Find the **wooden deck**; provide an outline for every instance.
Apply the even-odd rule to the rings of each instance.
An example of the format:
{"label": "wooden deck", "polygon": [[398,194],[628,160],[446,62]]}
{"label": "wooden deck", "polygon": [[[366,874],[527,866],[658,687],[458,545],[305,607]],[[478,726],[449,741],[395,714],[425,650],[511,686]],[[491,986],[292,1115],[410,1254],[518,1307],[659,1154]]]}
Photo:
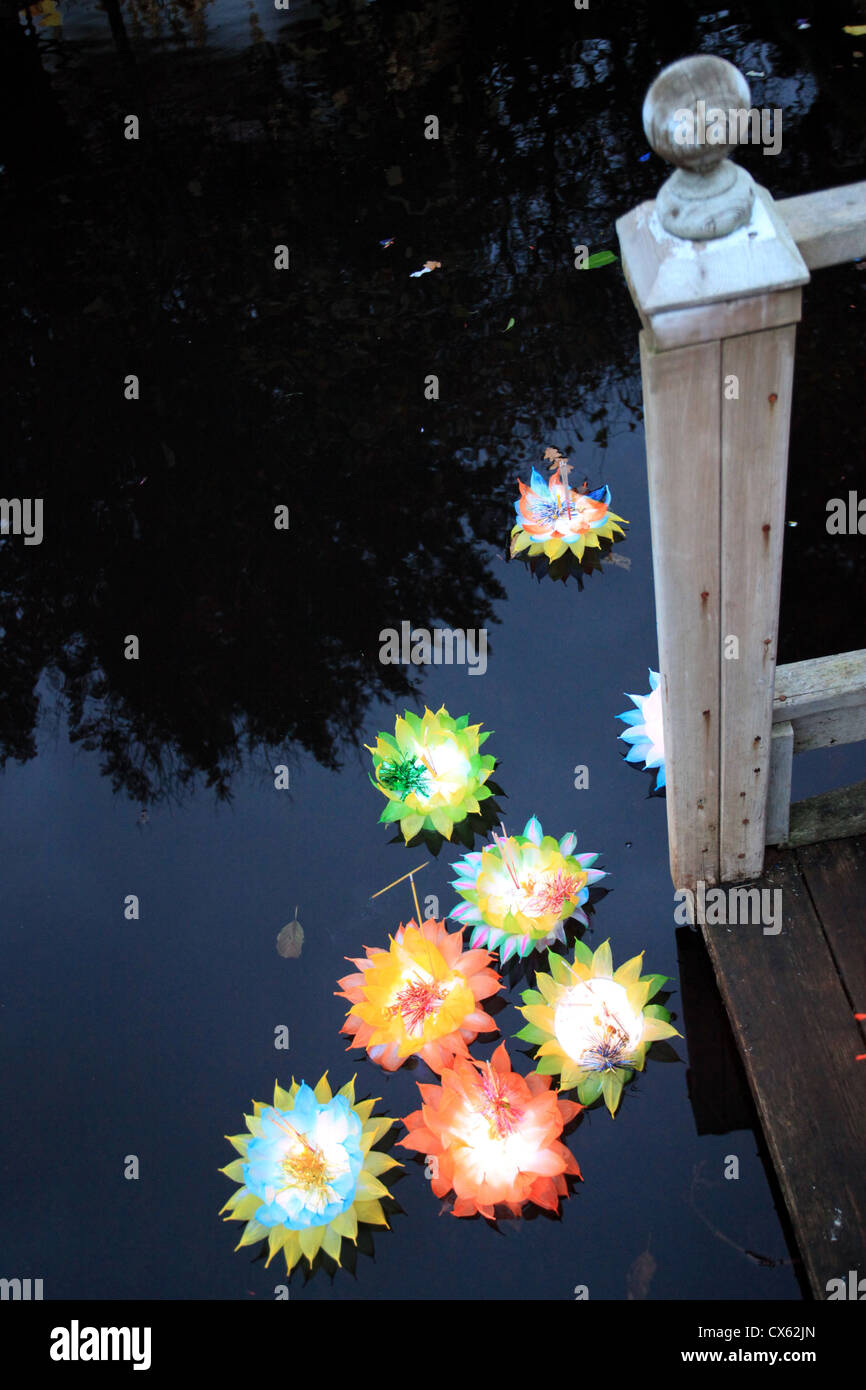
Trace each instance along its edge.
{"label": "wooden deck", "polygon": [[702,930],[741,1054],[811,1288],[816,1299],[826,1299],[829,1279],[847,1279],[851,1269],[866,1277],[866,1061],[854,1060],[866,1050],[866,1026],[852,1017],[866,1009],[866,835],[789,849],[767,850],[764,876],[752,886],[781,892],[781,929],[777,935],[765,934],[762,925],[704,926]]}

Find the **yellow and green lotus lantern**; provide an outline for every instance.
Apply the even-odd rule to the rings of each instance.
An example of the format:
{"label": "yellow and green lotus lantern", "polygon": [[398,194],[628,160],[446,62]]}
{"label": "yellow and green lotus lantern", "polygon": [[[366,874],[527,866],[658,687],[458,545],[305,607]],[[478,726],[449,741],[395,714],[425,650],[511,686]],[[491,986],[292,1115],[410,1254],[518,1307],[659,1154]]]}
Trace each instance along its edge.
{"label": "yellow and green lotus lantern", "polygon": [[481,724],[469,724],[468,715],[453,719],[443,706],[435,714],[427,707],[422,718],[408,710],[396,719],[394,734],[379,732],[375,746],[365,745],[373,758],[373,783],[388,801],[380,816],[380,823],[398,822],[406,844],[418,836],[450,840],[459,826],[458,838],[471,844],[474,836],[462,824],[472,815],[482,815],[482,803],[491,799],[494,788],[487,785],[496,763],[495,758],[480,751],[490,732],[481,733]]}
{"label": "yellow and green lotus lantern", "polygon": [[580,1103],[588,1107],[601,1097],[612,1116],[620,1103],[623,1087],[645,1064],[647,1049],[654,1042],[680,1035],[670,1022],[670,1014],[662,1005],[649,1002],[667,984],[667,977],[641,974],[644,952],[614,970],[609,942],[602,943],[594,953],[582,942],[575,942],[573,963],[549,950],[548,955],[550,974],[537,972],[536,988],[522,992],[523,1006],[518,1006],[528,1023],[516,1036],[539,1046],[535,1055],[539,1074],[558,1076],[560,1090],[576,1089]]}
{"label": "yellow and green lotus lantern", "polygon": [[268,1261],[282,1249],[288,1273],[304,1257],[311,1267],[321,1249],[339,1265],[342,1239],[356,1242],[359,1223],[388,1226],[380,1200],[390,1194],[379,1175],[402,1164],[372,1147],[396,1121],[372,1115],[376,1099],[355,1103],[354,1078],[333,1095],[325,1073],[314,1088],[294,1081],[288,1091],[275,1084],[273,1106],[254,1101],[252,1115],[245,1117],[248,1133],[226,1137],[240,1156],[220,1171],[240,1185],[222,1209],[226,1220],[246,1221],[237,1249],[268,1239]]}

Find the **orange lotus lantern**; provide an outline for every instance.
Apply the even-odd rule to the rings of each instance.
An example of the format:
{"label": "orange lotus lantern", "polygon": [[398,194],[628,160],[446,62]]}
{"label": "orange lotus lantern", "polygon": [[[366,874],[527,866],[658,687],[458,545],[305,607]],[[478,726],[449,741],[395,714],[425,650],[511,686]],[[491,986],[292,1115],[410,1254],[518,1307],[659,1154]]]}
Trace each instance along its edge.
{"label": "orange lotus lantern", "polygon": [[410,1056],[418,1055],[438,1074],[456,1055],[468,1056],[468,1047],[480,1033],[499,1031],[481,1003],[502,988],[501,979],[489,966],[492,956],[482,949],[463,951],[463,929],[449,933],[444,923],[427,918],[419,926],[412,920],[398,928],[387,949],[370,948],[364,957],[351,959],[358,971],[339,980],[340,996],[349,1000],[351,1007],[341,1031],[352,1038],[350,1047],[365,1047],[370,1058],[388,1071],[396,1071]]}
{"label": "orange lotus lantern", "polygon": [[566,1175],[581,1176],[576,1160],[559,1138],[565,1126],[582,1110],[579,1104],[565,1100],[552,1091],[550,1078],[534,1072],[525,1077],[513,1071],[504,1043],[485,1064],[470,1058],[458,1058],[442,1072],[441,1085],[419,1085],[423,1107],[403,1119],[409,1133],[399,1145],[426,1154],[433,1192],[441,1198],[454,1191],[453,1215],[460,1217],[478,1214],[494,1220],[496,1206],[502,1204],[518,1216],[528,1202],[557,1212],[560,1198],[568,1194]]}

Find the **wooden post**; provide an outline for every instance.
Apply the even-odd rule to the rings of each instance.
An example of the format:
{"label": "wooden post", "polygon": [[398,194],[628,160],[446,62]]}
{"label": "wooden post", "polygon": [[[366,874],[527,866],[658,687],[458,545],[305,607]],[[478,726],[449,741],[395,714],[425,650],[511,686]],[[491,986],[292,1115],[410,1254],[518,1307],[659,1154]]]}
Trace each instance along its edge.
{"label": "wooden post", "polygon": [[696,55],[661,71],[647,94],[642,119],[653,150],[678,167],[655,201],[642,204],[617,222],[625,274],[643,325],[641,349],[665,752],[671,874],[676,888],[753,878],[763,870],[795,328],[809,271],[771,197],[727,157],[742,133],[760,130],[760,122],[748,122],[749,88],[741,74],[725,60]]}

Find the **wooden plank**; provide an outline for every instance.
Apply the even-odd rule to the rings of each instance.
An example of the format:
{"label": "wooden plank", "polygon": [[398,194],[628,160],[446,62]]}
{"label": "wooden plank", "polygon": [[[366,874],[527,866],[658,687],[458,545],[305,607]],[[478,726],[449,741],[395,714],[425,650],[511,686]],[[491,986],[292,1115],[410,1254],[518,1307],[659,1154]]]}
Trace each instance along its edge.
{"label": "wooden plank", "polygon": [[720,454],[721,346],[716,342],[657,354],[649,345],[644,331],[640,340],[665,751],[670,867],[676,889],[718,882],[720,590]]}
{"label": "wooden plank", "polygon": [[[813,749],[866,740],[866,703],[858,705],[846,706],[797,719],[793,726],[794,736],[793,750],[797,753],[809,751]],[[777,725],[774,727],[787,727],[787,725]]]}
{"label": "wooden plank", "polygon": [[803,292],[798,288],[767,294],[755,294],[740,299],[714,304],[708,308],[704,305],[654,315],[646,326],[651,327],[652,345],[661,352],[670,348],[760,331],[800,321]]}
{"label": "wooden plank", "polygon": [[725,643],[734,635],[739,643],[737,659],[721,660],[720,873],[723,882],[755,878],[763,868],[783,542],[788,446],[796,329],[790,326],[728,339],[722,345],[722,374],[726,384],[736,379],[740,398],[730,400],[726,391],[722,404],[721,583],[722,636]]}
{"label": "wooden plank", "polygon": [[839,264],[866,256],[866,181],[777,201],[776,210],[784,220],[809,270]]}
{"label": "wooden plank", "polygon": [[779,666],[776,670],[773,715],[774,721],[795,720],[847,705],[861,705],[866,697],[866,650],[856,650],[846,653]]}
{"label": "wooden plank", "polygon": [[[797,851],[797,861],[822,924],[851,1004],[852,1013],[866,1013],[866,935],[864,931],[863,902],[866,889],[866,836],[805,846]],[[861,1025],[861,1035],[866,1041],[866,1025]],[[861,1045],[857,1051],[866,1053],[866,1046]]]}
{"label": "wooden plank", "polygon": [[704,926],[703,933],[741,1052],[769,1148],[813,1292],[824,1300],[828,1281],[862,1267],[866,1223],[866,1064],[853,1061],[863,1048],[860,1034],[805,884],[790,852],[768,855],[768,869],[758,886],[781,893],[783,925],[778,935],[765,935],[761,926]]}
{"label": "wooden plank", "polygon": [[788,722],[775,725],[772,730],[768,793],[765,835],[767,844],[779,844],[788,840],[794,744],[793,726]]}
{"label": "wooden plank", "polygon": [[790,808],[789,831],[785,844],[790,848],[862,833],[866,830],[866,781],[854,784],[793,803]]}

